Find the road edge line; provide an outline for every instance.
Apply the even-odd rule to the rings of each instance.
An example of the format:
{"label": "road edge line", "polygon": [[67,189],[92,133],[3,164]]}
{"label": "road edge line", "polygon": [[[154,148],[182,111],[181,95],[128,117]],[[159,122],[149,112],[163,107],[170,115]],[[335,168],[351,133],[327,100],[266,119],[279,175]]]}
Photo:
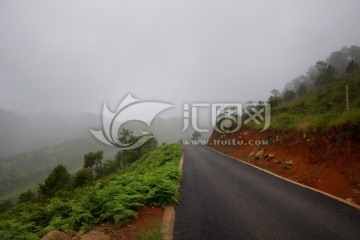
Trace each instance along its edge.
{"label": "road edge line", "polygon": [[[174,206],[168,206],[170,207],[165,207],[164,216],[163,214],[162,223],[162,230],[161,230],[163,234],[164,235],[163,240],[173,240],[173,232],[175,220],[175,210]],[[182,171],[184,155],[183,153],[180,159],[179,164],[180,174]]]}
{"label": "road edge line", "polygon": [[347,201],[344,199],[331,194],[315,188],[302,184],[286,178],[274,173],[267,170],[254,165],[237,158],[231,156],[211,148],[205,145],[201,145],[204,147],[212,151],[216,152],[220,154],[228,157],[232,159],[247,165],[255,168],[259,170],[267,173],[281,179],[286,181],[297,185],[304,188],[308,189],[326,196],[333,199],[341,202],[345,204],[355,208],[358,210],[360,210],[360,205]]}

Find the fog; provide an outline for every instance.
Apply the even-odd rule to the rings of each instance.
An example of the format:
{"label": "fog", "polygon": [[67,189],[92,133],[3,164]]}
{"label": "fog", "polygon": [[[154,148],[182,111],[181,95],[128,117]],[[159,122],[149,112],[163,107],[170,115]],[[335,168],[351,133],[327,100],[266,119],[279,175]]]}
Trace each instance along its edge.
{"label": "fog", "polygon": [[104,101],[115,111],[121,99],[129,93],[142,100],[159,100],[181,107],[184,102],[216,102],[259,100],[267,99],[272,89],[282,89],[285,83],[304,72],[318,60],[326,58],[332,51],[337,51],[343,46],[360,45],[360,32],[356,26],[360,21],[360,1],[231,1],[197,0],[163,1],[154,0],[102,1],[79,0],[75,1],[0,0],[0,108],[25,112],[51,110],[101,113]]}

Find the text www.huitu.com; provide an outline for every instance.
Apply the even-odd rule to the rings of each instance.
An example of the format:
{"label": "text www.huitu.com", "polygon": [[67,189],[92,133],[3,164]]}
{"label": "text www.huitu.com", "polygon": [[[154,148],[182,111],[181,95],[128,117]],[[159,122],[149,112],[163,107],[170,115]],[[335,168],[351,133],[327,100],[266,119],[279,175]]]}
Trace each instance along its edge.
{"label": "text www.huitu.com", "polygon": [[203,139],[195,140],[193,139],[189,140],[185,139],[181,141],[183,145],[199,145],[218,146],[267,146],[268,144],[268,140],[249,140],[245,141],[240,139],[215,139],[208,141],[210,140]]}

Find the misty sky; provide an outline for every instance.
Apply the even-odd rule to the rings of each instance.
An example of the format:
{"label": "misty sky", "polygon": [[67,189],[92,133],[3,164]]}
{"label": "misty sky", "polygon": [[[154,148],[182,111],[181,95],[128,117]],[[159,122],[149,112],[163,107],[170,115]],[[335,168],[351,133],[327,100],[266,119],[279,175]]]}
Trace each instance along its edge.
{"label": "misty sky", "polygon": [[340,50],[342,46],[360,45],[360,32],[358,26],[360,22],[360,1],[288,1],[267,1],[161,0],[118,0],[114,1],[72,0],[51,1],[47,0],[0,0],[0,108],[22,111],[52,110],[63,111],[82,111],[100,113],[105,100],[114,111],[122,98],[129,92],[141,100],[160,100],[180,106],[183,102],[240,101],[267,99],[272,88],[282,89],[285,83],[306,72],[309,66],[314,65],[317,60],[324,59],[333,51]]}

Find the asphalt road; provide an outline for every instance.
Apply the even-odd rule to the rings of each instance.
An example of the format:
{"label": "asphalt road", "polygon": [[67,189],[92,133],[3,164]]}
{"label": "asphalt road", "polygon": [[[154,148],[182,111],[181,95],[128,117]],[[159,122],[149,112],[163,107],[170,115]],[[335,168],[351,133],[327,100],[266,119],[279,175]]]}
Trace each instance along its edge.
{"label": "asphalt road", "polygon": [[207,240],[257,239],[262,240],[275,239],[297,240],[295,239],[314,240],[324,239],[328,240],[353,239],[360,240],[360,211],[352,207],[307,189],[275,177],[242,163],[207,149],[201,146],[184,146],[184,153],[183,178],[181,186],[182,203],[176,207],[174,234],[174,240]]}

